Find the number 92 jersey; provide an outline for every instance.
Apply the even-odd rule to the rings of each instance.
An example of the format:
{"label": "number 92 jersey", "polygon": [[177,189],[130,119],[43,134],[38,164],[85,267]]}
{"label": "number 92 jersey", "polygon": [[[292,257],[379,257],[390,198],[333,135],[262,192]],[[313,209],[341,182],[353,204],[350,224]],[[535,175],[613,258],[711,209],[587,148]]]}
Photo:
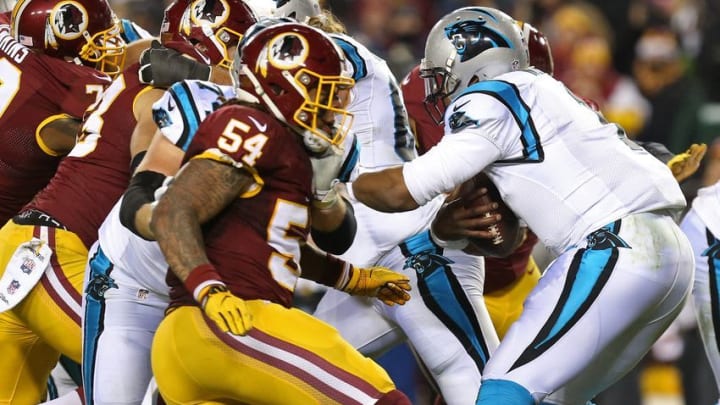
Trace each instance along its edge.
{"label": "number 92 jersey", "polygon": [[[268,113],[245,105],[225,105],[210,115],[200,125],[186,152],[185,160],[206,158],[247,170],[256,181],[246,192],[239,196],[215,218],[202,228],[207,255],[232,292],[245,299],[264,299],[291,307],[294,286],[299,275],[300,241],[307,238],[309,222],[309,202],[311,198],[312,168],[306,151],[299,136]],[[168,282],[170,288],[171,305],[193,305],[194,300],[177,278],[169,271]]]}
{"label": "number 92 jersey", "polygon": [[3,140],[0,146],[0,159],[3,163],[0,167],[0,219],[3,223],[16,213],[47,183],[54,173],[61,158],[59,154],[44,144],[38,135],[43,127],[58,119],[71,117],[81,119],[85,111],[96,99],[110,82],[110,78],[95,69],[33,52],[13,38],[8,30],[0,29],[0,130]]}

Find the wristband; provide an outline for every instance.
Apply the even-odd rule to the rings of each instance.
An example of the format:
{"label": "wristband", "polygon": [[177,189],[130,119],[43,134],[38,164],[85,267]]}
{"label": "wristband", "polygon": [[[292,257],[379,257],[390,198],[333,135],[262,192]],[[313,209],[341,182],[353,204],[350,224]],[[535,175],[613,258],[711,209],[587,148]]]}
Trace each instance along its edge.
{"label": "wristband", "polygon": [[204,298],[206,288],[213,284],[220,284],[225,286],[225,283],[221,281],[221,278],[213,265],[209,263],[205,263],[197,266],[193,269],[190,272],[184,283],[187,290],[192,293],[193,297],[198,303],[202,303],[202,299]]}
{"label": "wristband", "polygon": [[345,187],[350,201],[357,201],[357,199],[354,194],[353,187],[351,182],[347,182],[349,183],[345,183]]}
{"label": "wristband", "polygon": [[312,204],[314,208],[321,210],[327,210],[333,207],[338,201],[338,197],[337,193],[333,188],[324,195],[322,199],[313,199]]}
{"label": "wristband", "polygon": [[433,242],[440,247],[444,249],[457,250],[461,250],[465,248],[469,244],[469,240],[466,238],[455,240],[447,241],[440,238],[434,233],[432,226],[431,225],[429,232],[430,232],[430,236]]}
{"label": "wristband", "polygon": [[334,287],[336,289],[343,291],[347,288],[348,284],[352,278],[353,270],[353,266],[349,263],[345,262],[343,265],[342,271]]}
{"label": "wristband", "polygon": [[353,270],[352,271],[353,266],[349,263],[341,259],[328,254],[326,254],[327,262],[325,273],[329,275],[334,274],[338,274],[334,284],[329,284],[332,282],[328,279],[329,283],[325,285],[341,290],[346,287],[351,278]]}

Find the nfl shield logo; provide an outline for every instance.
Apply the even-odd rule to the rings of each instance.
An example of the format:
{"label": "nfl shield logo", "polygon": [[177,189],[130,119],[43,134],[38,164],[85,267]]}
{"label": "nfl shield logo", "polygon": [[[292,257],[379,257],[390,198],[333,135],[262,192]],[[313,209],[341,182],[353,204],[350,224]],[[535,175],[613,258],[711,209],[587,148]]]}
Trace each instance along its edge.
{"label": "nfl shield logo", "polygon": [[35,261],[32,259],[27,257],[25,258],[24,258],[23,262],[20,268],[22,272],[26,274],[30,274],[34,269],[35,265]]}
{"label": "nfl shield logo", "polygon": [[11,295],[15,293],[20,286],[20,284],[17,280],[13,280],[10,284],[7,289],[7,293]]}

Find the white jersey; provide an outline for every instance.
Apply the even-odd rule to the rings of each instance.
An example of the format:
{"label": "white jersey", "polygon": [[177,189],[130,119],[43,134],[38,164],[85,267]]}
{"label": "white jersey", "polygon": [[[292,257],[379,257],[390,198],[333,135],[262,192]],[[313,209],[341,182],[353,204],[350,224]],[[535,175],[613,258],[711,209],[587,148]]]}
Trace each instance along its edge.
{"label": "white jersey", "polygon": [[[359,174],[399,165],[417,157],[412,133],[409,127],[407,115],[397,81],[384,60],[376,56],[363,45],[348,36],[333,34],[333,38],[343,51],[353,67],[353,77],[356,81],[348,109],[354,116],[352,130],[359,143],[359,155],[357,168],[350,177],[350,182]],[[375,264],[382,256],[406,239],[427,229],[445,197],[438,197],[430,204],[412,211],[401,213],[382,213],[357,202],[353,202],[358,228],[353,244],[340,258],[362,267]]]}
{"label": "white jersey", "polygon": [[130,20],[126,19],[120,19],[121,29],[121,35],[127,44],[143,39],[148,39],[155,37],[146,30],[134,22]]}
{"label": "white jersey", "polygon": [[538,236],[543,243],[557,253],[581,242],[587,234],[629,214],[665,209],[680,210],[687,204],[680,189],[668,168],[640,147],[629,141],[619,127],[608,123],[570,93],[563,84],[550,76],[532,69],[504,74],[492,80],[477,83],[467,88],[448,107],[445,118],[445,135],[441,142],[427,153],[404,166],[403,173],[408,190],[418,204],[423,204],[433,197],[450,189],[484,170],[498,188],[503,199],[510,207]]}
{"label": "white jersey", "polygon": [[366,47],[347,35],[332,34],[332,38],[344,52],[352,67],[354,80],[356,84],[351,91],[351,101],[347,108],[354,114],[352,129],[359,141],[362,152],[358,164],[359,173],[379,170],[392,166],[396,166],[417,157],[414,140],[398,82],[384,60],[369,51]]}
{"label": "white jersey", "polygon": [[[186,150],[190,144],[201,121],[228,99],[235,97],[235,89],[230,86],[221,86],[210,82],[198,81],[184,81],[174,84],[153,106],[153,115],[163,135],[179,148]],[[165,276],[168,266],[158,244],[141,238],[122,225],[119,215],[121,199],[116,204],[99,229],[99,239],[102,250],[115,267],[115,271],[131,278],[139,284],[158,294],[167,295],[168,289],[165,282]]]}
{"label": "white jersey", "polygon": [[706,354],[715,377],[716,386],[720,388],[720,348],[717,343],[720,336],[720,322],[718,322],[717,311],[720,301],[718,293],[720,286],[717,273],[720,268],[720,180],[713,185],[701,188],[693,201],[692,206],[683,219],[680,227],[688,237],[692,245],[695,258],[695,275],[692,295],[698,324]]}
{"label": "white jersey", "polygon": [[699,189],[696,196],[693,200],[692,204],[692,208],[697,214],[708,229],[715,235],[720,235],[720,181],[713,185]]}

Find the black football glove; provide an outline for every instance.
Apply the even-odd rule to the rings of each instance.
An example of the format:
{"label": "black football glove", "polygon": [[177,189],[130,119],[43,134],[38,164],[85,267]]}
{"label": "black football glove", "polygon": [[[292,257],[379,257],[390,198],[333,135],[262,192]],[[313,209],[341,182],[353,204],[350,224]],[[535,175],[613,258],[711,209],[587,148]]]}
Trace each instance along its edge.
{"label": "black football glove", "polygon": [[165,47],[157,41],[152,41],[151,47],[142,52],[140,59],[139,75],[141,83],[150,84],[156,87],[168,87],[177,82],[183,80],[208,80],[211,72],[211,67],[200,62],[194,60],[173,49]]}

